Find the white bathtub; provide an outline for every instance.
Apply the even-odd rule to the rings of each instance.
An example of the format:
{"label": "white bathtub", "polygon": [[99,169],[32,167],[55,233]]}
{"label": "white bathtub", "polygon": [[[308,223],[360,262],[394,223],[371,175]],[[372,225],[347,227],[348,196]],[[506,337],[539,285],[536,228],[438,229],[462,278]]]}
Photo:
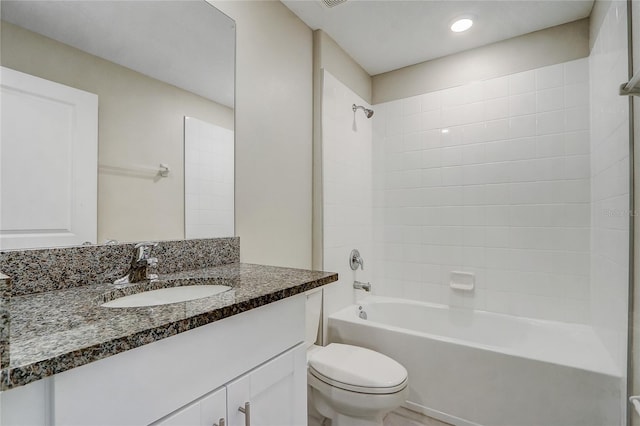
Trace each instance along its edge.
{"label": "white bathtub", "polygon": [[622,421],[621,376],[609,354],[591,328],[583,325],[528,319],[426,303],[372,296],[360,304],[367,315],[367,321],[358,317],[358,305],[350,306],[330,316],[328,326],[329,341],[352,344],[373,349],[392,357],[405,366],[409,373],[409,397],[406,407],[456,425],[514,426],[620,426]]}

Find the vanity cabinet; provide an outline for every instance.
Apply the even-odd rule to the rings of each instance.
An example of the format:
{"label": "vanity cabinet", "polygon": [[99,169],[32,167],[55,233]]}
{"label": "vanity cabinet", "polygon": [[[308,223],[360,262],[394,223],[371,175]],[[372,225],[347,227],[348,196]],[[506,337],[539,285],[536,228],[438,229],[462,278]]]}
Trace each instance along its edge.
{"label": "vanity cabinet", "polygon": [[152,424],[152,426],[244,426],[248,424],[255,426],[288,425],[306,425],[306,393],[299,390],[306,389],[306,370],[305,365],[306,351],[303,344],[298,346],[254,369],[229,383],[225,386],[201,398]]}
{"label": "vanity cabinet", "polygon": [[[250,401],[251,425],[306,425],[306,353],[304,348],[305,296],[301,294],[269,304],[69,370],[1,394],[0,426],[98,425],[121,426],[160,424],[183,426],[218,423],[226,404],[227,425],[245,425],[245,417],[237,409]],[[37,419],[29,416],[33,413],[41,413]]]}
{"label": "vanity cabinet", "polygon": [[306,425],[307,420],[306,397],[306,350],[303,344],[296,348],[255,369],[233,381],[227,385],[228,415],[228,426],[245,426],[247,418],[246,410],[242,413],[240,408],[245,409],[247,402],[250,408],[249,423],[253,426],[289,425]]}
{"label": "vanity cabinet", "polygon": [[167,417],[152,424],[151,426],[213,426],[211,425],[223,426],[226,422],[227,405],[226,388],[223,387],[177,411]]}

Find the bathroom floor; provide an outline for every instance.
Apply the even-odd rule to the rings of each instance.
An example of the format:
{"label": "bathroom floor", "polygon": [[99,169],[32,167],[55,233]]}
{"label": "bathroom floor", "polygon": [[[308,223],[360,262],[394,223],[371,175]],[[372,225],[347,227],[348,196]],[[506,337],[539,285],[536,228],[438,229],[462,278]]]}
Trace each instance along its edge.
{"label": "bathroom floor", "polygon": [[413,411],[400,407],[387,415],[384,419],[384,426],[451,426],[451,425]]}
{"label": "bathroom floor", "polygon": [[[383,426],[453,426],[451,425],[413,411],[401,407],[388,414],[384,419]],[[331,426],[331,421],[327,419],[322,422],[311,416],[308,417],[308,426]]]}

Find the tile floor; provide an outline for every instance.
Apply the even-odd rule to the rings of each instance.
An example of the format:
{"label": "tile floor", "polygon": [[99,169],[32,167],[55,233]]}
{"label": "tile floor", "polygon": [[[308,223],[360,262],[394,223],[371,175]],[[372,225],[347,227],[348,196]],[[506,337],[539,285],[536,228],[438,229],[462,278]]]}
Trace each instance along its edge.
{"label": "tile floor", "polygon": [[[384,426],[453,426],[451,425],[421,414],[401,407],[388,414],[383,421]],[[316,418],[310,416],[308,420],[308,426],[331,426],[331,421],[326,418],[323,422]]]}
{"label": "tile floor", "polygon": [[400,407],[387,415],[384,419],[384,426],[453,426],[449,424],[407,409]]}

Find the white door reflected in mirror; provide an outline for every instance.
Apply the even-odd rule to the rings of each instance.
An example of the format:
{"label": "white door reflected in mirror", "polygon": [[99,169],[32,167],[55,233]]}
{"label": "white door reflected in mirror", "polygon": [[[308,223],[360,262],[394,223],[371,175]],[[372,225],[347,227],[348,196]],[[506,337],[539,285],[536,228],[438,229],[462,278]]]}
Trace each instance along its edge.
{"label": "white door reflected in mirror", "polygon": [[67,245],[79,245],[86,241],[95,243],[97,236],[97,195],[95,189],[97,184],[98,118],[98,95],[7,68],[1,67],[0,91],[2,98],[2,130],[0,140],[0,249],[10,249]]}

